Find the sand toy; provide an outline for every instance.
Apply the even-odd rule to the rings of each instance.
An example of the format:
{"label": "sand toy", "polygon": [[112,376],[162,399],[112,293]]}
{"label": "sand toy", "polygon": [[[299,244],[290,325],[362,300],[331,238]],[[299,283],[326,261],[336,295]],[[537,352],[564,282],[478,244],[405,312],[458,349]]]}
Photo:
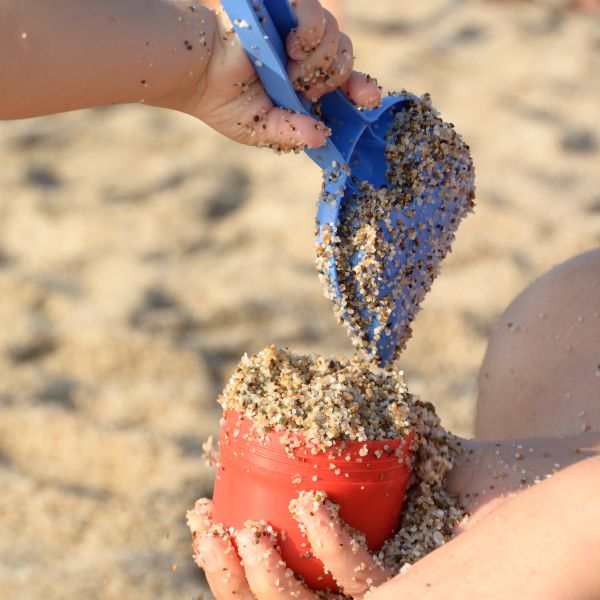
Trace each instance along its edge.
{"label": "sand toy", "polygon": [[356,346],[361,347],[381,366],[390,363],[404,346],[411,333],[410,325],[437,272],[440,263],[449,249],[461,219],[473,205],[473,172],[468,150],[450,124],[443,123],[428,102],[406,92],[386,96],[375,110],[362,110],[354,106],[339,89],[323,96],[316,107],[298,96],[286,72],[287,57],[283,41],[297,22],[288,0],[223,0],[223,5],[247,53],[267,91],[276,105],[297,112],[317,116],[333,131],[324,147],[306,150],[307,154],[323,171],[323,187],[319,198],[317,216],[319,267],[328,295],[335,305],[338,318],[347,328]]}

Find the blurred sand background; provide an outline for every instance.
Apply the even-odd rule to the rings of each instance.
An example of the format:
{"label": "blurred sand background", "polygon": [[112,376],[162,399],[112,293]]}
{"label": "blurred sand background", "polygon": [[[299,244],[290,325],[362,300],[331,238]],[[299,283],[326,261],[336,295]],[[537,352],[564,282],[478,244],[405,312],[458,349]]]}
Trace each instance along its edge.
{"label": "blurred sand background", "polygon": [[[183,514],[196,497],[211,493],[211,474],[201,460],[201,442],[218,428],[219,411],[214,399],[241,355],[275,342],[302,351],[350,353],[350,342],[336,325],[313,268],[313,221],[320,174],[305,156],[282,156],[237,146],[189,117],[140,106],[126,106],[0,124],[0,599],[190,599],[202,597],[203,577],[194,567]],[[431,92],[436,105],[471,145],[477,170],[478,208],[460,229],[455,248],[415,324],[415,335],[400,363],[414,391],[436,404],[447,426],[461,434],[471,433],[477,374],[490,326],[517,292],[552,265],[600,243],[600,21],[597,15],[561,11],[555,3],[487,2],[483,0],[351,0],[345,26],[353,35],[359,67],[377,76],[388,90],[407,88],[418,93]]]}

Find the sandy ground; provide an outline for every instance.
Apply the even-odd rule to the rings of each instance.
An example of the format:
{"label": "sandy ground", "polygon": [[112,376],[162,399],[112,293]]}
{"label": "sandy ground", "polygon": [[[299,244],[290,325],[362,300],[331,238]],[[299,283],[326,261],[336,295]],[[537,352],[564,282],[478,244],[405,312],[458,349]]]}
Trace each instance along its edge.
{"label": "sandy ground", "polygon": [[[336,324],[313,268],[313,208],[320,184],[318,171],[304,156],[279,156],[234,145],[188,117],[137,105],[0,124],[0,595],[1,599],[194,599],[202,595],[203,577],[192,565],[183,514],[197,496],[210,493],[212,476],[199,457],[202,440],[217,429],[216,395],[242,353],[257,351],[272,342],[303,351],[350,353],[350,344]],[[458,0],[446,1],[353,0],[345,26],[353,33],[360,66],[378,76],[387,88],[432,93],[436,105],[472,145],[478,178],[478,209],[459,230],[458,241],[415,324],[415,335],[400,363],[414,389],[438,406],[446,424],[461,435],[471,432],[478,370],[490,325],[516,293],[550,266],[600,243],[600,21],[596,16],[567,14],[540,4]]]}

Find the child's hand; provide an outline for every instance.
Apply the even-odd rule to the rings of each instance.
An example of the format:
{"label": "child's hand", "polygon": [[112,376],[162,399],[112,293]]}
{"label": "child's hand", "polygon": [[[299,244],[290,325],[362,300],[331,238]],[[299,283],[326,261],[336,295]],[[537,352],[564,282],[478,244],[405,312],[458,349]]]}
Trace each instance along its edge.
{"label": "child's hand", "polygon": [[[463,440],[464,451],[457,466],[451,471],[447,483],[448,489],[458,497],[471,517],[457,528],[460,542],[452,541],[451,546],[461,549],[460,556],[466,560],[467,570],[462,571],[446,558],[443,562],[450,585],[477,565],[484,571],[499,564],[477,564],[474,551],[480,538],[486,539],[479,525],[491,522],[489,514],[511,504],[510,497],[520,497],[519,493],[531,487],[545,489],[547,485],[539,486],[532,485],[560,469],[569,468],[593,455],[598,469],[600,433],[590,433],[570,438],[540,438],[494,442]],[[234,598],[266,600],[295,597],[305,600],[316,600],[317,595],[293,578],[268,535],[256,536],[255,531],[245,529],[234,533],[238,551],[234,548],[228,532],[212,522],[212,505],[210,500],[202,498],[187,515],[194,542],[194,556],[198,565],[205,570],[208,582],[217,599]],[[315,504],[310,494],[299,497],[295,516],[303,527],[315,556],[322,561],[344,592],[354,598],[362,598],[368,590],[379,586],[390,578],[391,574],[379,566],[366,549],[359,549],[357,553],[349,552],[350,538],[334,511],[326,504]],[[399,575],[389,584],[373,591],[369,598],[384,600],[400,597],[392,586],[405,580]],[[533,518],[519,504],[510,518]],[[418,588],[422,597],[447,597],[433,589],[425,591]],[[503,566],[509,579],[513,566],[509,560]],[[429,563],[440,550],[429,554]],[[523,540],[515,539],[515,545],[524,544]],[[547,496],[552,499],[554,492],[549,491]],[[473,597],[466,593],[459,597]],[[436,573],[441,568],[436,564]]]}
{"label": "child's hand", "polygon": [[[317,600],[317,596],[295,577],[282,560],[274,542],[266,535],[259,536],[251,529],[242,529],[234,534],[238,552],[236,552],[228,533],[212,522],[212,502],[201,498],[187,515],[194,542],[194,557],[197,564],[204,569],[210,587],[217,600],[233,598],[267,600],[279,598],[295,598],[299,600]],[[309,495],[298,499],[296,517],[304,527],[314,553],[327,567],[346,596],[352,598],[362,598],[371,587],[380,585],[392,575],[377,563],[366,549],[351,552],[351,538],[327,504],[315,504]]]}
{"label": "child's hand", "polygon": [[[215,16],[216,26],[212,28],[212,40],[206,40],[210,48],[206,66],[200,80],[188,81],[185,89],[160,100],[160,104],[196,116],[221,133],[238,142],[255,146],[268,146],[278,149],[287,150],[323,146],[329,131],[315,119],[274,107],[237,37],[223,15]],[[286,43],[289,56],[288,74],[296,89],[305,97],[313,101],[340,87],[357,106],[372,108],[380,104],[381,94],[376,81],[365,75],[353,71],[353,53],[351,40],[340,31],[335,17],[323,8],[317,0],[296,0],[294,7],[298,20],[298,27],[289,34]],[[210,27],[202,27],[202,34]]]}

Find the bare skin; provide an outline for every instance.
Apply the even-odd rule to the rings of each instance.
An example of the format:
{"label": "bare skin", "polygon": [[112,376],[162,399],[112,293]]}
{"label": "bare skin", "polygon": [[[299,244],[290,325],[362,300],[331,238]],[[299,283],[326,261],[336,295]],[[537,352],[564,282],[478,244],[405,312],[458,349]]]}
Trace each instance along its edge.
{"label": "bare skin", "polygon": [[[367,553],[357,558],[336,551],[343,528],[321,526],[330,521],[327,506],[299,513],[316,556],[324,562],[344,590],[353,598],[362,598],[369,588],[364,579],[355,580],[355,567],[363,561],[375,576],[369,600],[394,600],[400,597],[447,600],[482,597],[493,600],[510,597],[537,600],[593,600],[600,597],[600,503],[600,432],[595,418],[600,404],[600,376],[593,379],[573,375],[569,368],[563,368],[564,354],[555,352],[549,340],[557,331],[571,331],[573,348],[578,348],[578,357],[571,369],[596,359],[600,329],[590,323],[595,311],[600,309],[600,251],[590,252],[564,263],[530,286],[508,309],[492,336],[481,373],[482,384],[477,417],[478,433],[501,441],[464,440],[465,452],[447,480],[449,490],[458,495],[470,514],[454,539],[415,564],[409,571],[377,587],[378,582],[390,575],[381,571]],[[210,525],[210,501],[204,501],[204,526],[190,512],[196,562],[205,569],[212,591],[218,599],[241,597],[265,600],[291,597],[283,594],[272,583],[284,576],[285,566],[272,545],[248,546],[241,551],[244,567],[235,551],[225,552],[229,541],[205,535]],[[556,401],[548,402],[551,385],[541,394],[548,380],[559,386],[565,378],[572,397],[556,396]],[[516,338],[514,328],[504,327],[505,322],[530,323],[533,315],[545,326],[526,329]],[[216,569],[226,568],[236,573],[237,595],[232,595],[228,584]],[[588,327],[570,328],[580,315],[588,315]],[[303,587],[299,597],[313,600],[317,597]],[[537,415],[549,411],[551,416],[542,422]],[[263,550],[269,553],[268,566],[261,559]],[[581,413],[589,416],[583,428]],[[545,311],[547,318],[540,320],[539,313]],[[506,369],[514,370],[506,381]]]}
{"label": "bare skin", "polygon": [[573,435],[589,430],[600,431],[600,248],[574,258],[557,266],[527,288],[510,306],[494,327],[485,359],[480,372],[478,408],[476,418],[476,435],[480,438],[496,438]]}
{"label": "bare skin", "polygon": [[[198,118],[233,140],[255,146],[267,145],[283,149],[318,147],[324,144],[329,132],[312,117],[296,114],[274,107],[229,25],[196,0],[29,0],[0,0],[0,119],[18,119],[103,105],[139,102],[180,111]],[[297,0],[295,7],[299,26],[287,38],[290,77],[298,82],[303,94],[313,100],[339,87],[358,105],[372,108],[380,103],[381,93],[375,82],[353,71],[352,42],[339,29],[336,19],[315,0]]]}

